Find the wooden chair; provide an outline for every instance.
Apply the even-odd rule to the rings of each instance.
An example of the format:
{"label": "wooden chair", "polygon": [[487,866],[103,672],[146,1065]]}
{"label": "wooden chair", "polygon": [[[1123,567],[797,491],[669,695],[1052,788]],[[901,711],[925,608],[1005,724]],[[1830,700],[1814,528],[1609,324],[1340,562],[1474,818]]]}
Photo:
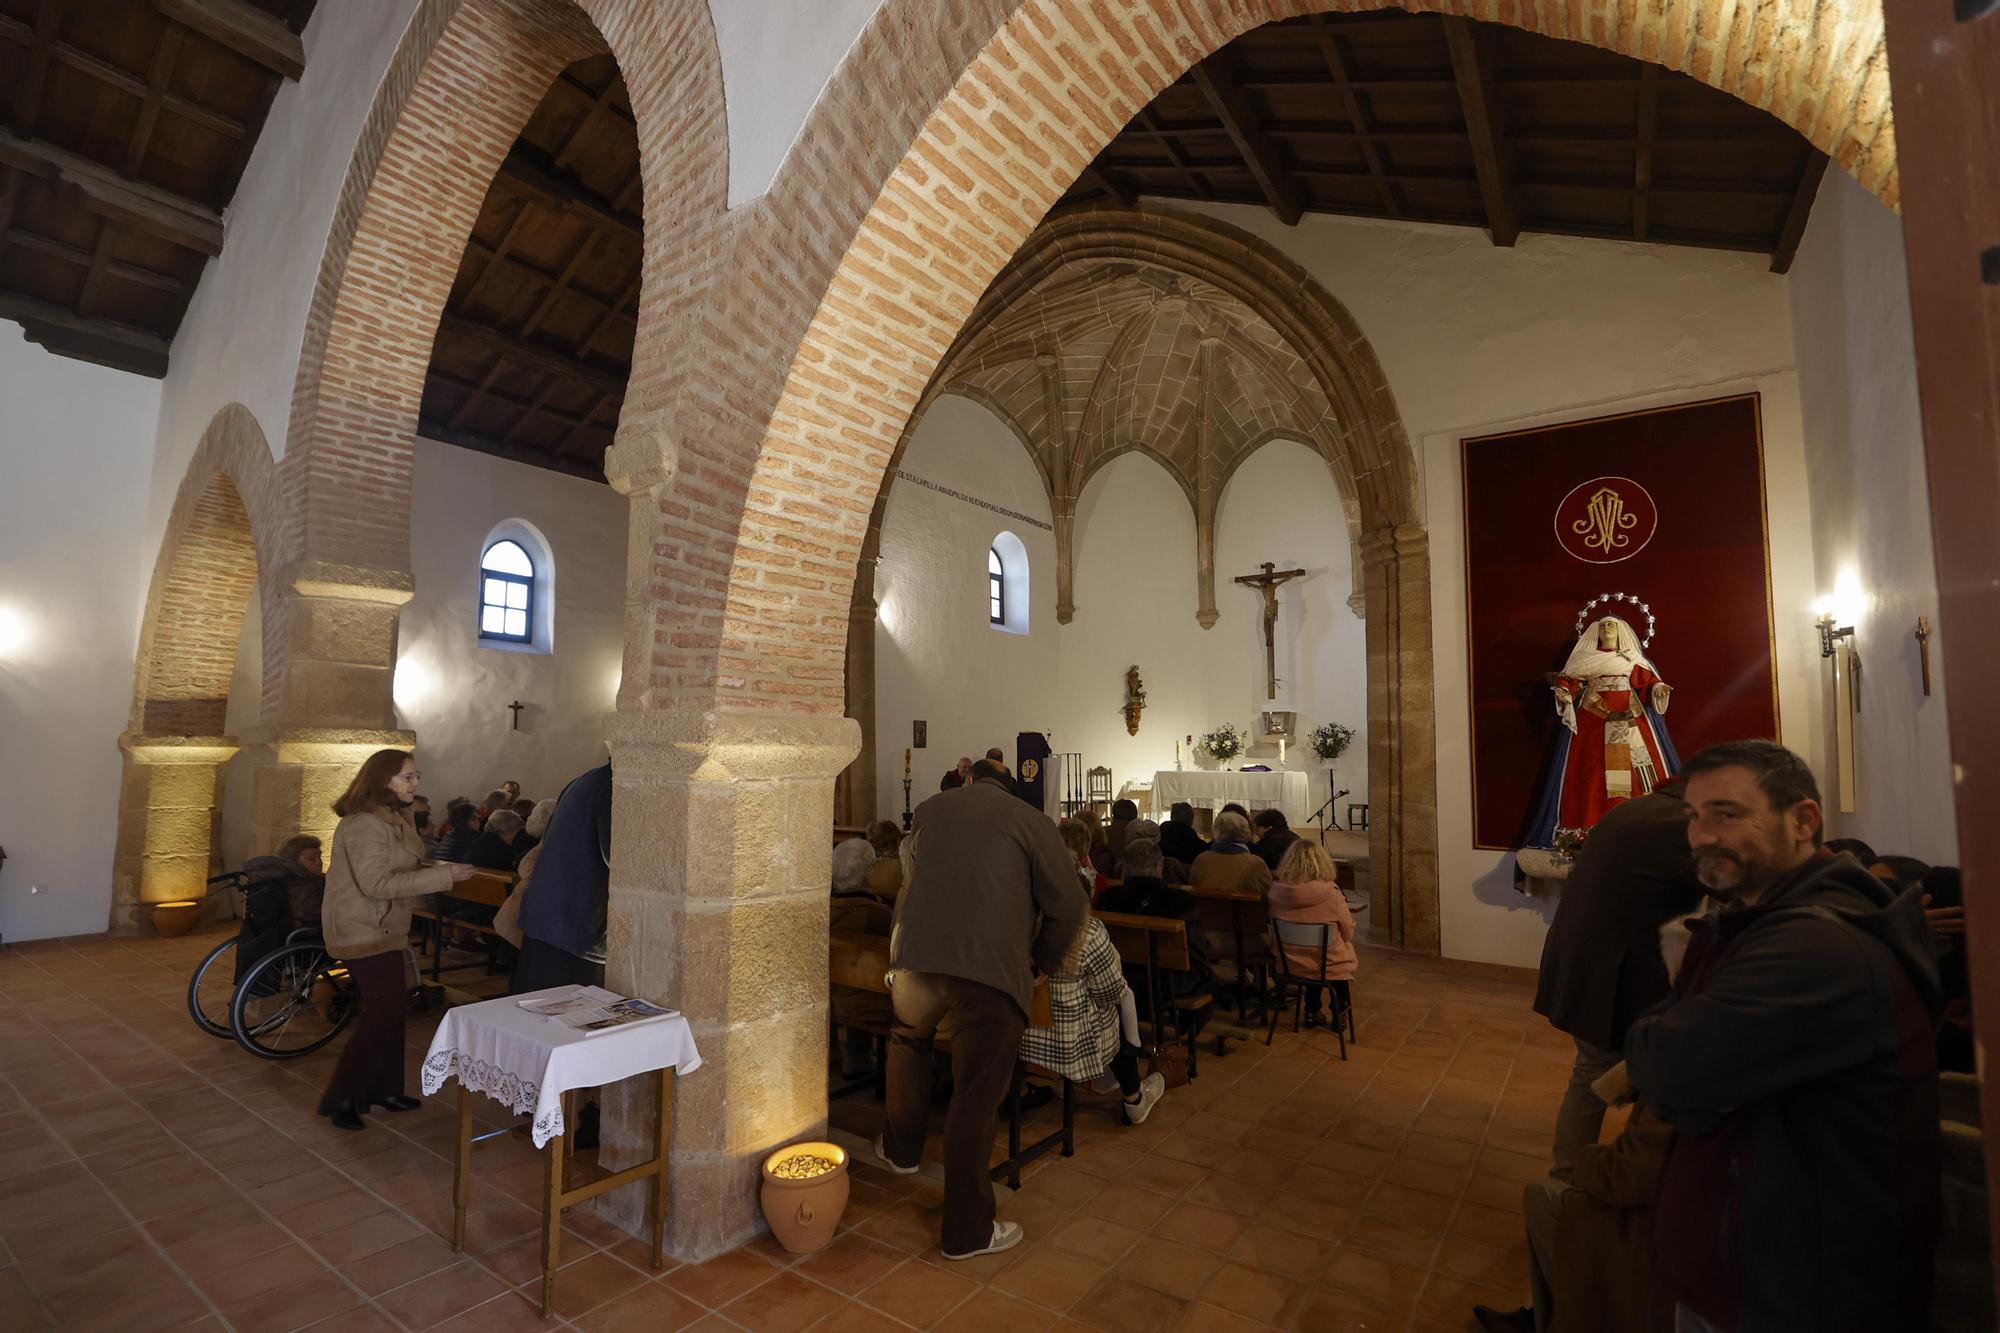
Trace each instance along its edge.
{"label": "wooden chair", "polygon": [[[1193,970],[1185,923],[1175,918],[1151,917],[1100,911],[1095,913],[1109,935],[1122,960],[1145,969],[1148,1014],[1158,1040],[1163,1013],[1168,1013],[1177,1035],[1187,1041],[1190,1080],[1198,1076],[1198,1051],[1190,1035],[1197,1025],[1196,1016],[1212,1010],[1212,995],[1172,998],[1166,975]],[[1161,1009],[1163,997],[1168,997],[1165,1009]]]}
{"label": "wooden chair", "polygon": [[1107,819],[1114,799],[1112,789],[1112,770],[1107,766],[1091,767],[1087,772],[1087,803],[1100,819]]}
{"label": "wooden chair", "polygon": [[[1248,1021],[1249,1001],[1254,996],[1261,1010],[1268,1007],[1267,994],[1271,960],[1267,929],[1269,918],[1267,904],[1261,895],[1251,892],[1224,895],[1212,890],[1189,888],[1197,899],[1194,926],[1231,940],[1229,954],[1223,961],[1233,968],[1237,1020]],[[1224,1053],[1221,1035],[1217,1035],[1218,1054]]]}
{"label": "wooden chair", "polygon": [[[1323,984],[1328,991],[1331,1013],[1331,1025],[1339,1041],[1341,1060],[1346,1061],[1348,1033],[1351,1028],[1351,1008],[1343,1005],[1337,989],[1329,982],[1323,980],[1332,927],[1326,923],[1305,923],[1273,918],[1269,922],[1274,941],[1272,953],[1275,964],[1275,993],[1269,1007],[1266,1044],[1270,1045],[1289,990],[1297,986],[1297,1006],[1294,1012],[1294,1032],[1301,1031],[1306,987]],[[1310,976],[1294,975],[1286,946],[1302,947],[1317,952],[1318,965]]]}
{"label": "wooden chair", "polygon": [[[502,953],[512,954],[512,946],[489,925],[441,913],[428,906],[412,908],[412,924],[419,927],[421,944],[419,958],[427,951],[430,955],[429,977],[433,983],[440,983],[443,970],[456,972],[483,967],[488,976],[499,970]],[[513,873],[480,869],[472,877],[453,886],[448,893],[431,895],[435,898],[451,898],[497,908],[505,902],[518,879]],[[453,928],[463,929],[483,937],[486,943],[486,957],[480,961],[444,967],[443,962],[446,934]]]}

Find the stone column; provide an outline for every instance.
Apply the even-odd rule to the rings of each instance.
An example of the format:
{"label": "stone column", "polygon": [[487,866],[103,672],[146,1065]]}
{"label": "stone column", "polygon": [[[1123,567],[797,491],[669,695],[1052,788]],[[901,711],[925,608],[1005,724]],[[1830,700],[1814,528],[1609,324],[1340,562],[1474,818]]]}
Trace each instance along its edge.
{"label": "stone column", "polygon": [[331,807],[366,756],[381,748],[412,748],[415,735],[397,727],[393,691],[400,607],[411,597],[412,581],[407,571],[302,561],[284,577],[278,596],[267,600],[265,703],[262,723],[245,736],[253,746],[252,845],[266,851],[300,831],[329,839],[336,820]]}
{"label": "stone column", "polygon": [[150,933],[149,905],[169,901],[202,901],[207,893],[206,879],[210,875],[222,769],[238,748],[233,738],[151,735],[134,732],[120,736],[120,747],[125,753],[114,855],[114,898],[109,928],[114,935],[129,936]]}
{"label": "stone column", "polygon": [[[687,1015],[704,1062],[700,1070],[675,1082],[670,1175],[669,1248],[683,1260],[699,1260],[731,1248],[764,1229],[757,1202],[758,1166],[772,1148],[824,1131],[826,1115],[828,893],[833,779],[860,749],[853,719],[627,710],[615,717],[611,744],[615,776],[608,975],[609,986],[672,1006]],[[628,1084],[605,1093],[603,1142],[606,1163],[620,1166],[651,1155],[652,1093]],[[643,1190],[611,1195],[604,1211],[636,1230],[643,1212]]]}
{"label": "stone column", "polygon": [[876,755],[875,642],[878,607],[875,595],[875,579],[879,558],[879,529],[871,527],[856,573],[848,619],[845,665],[846,714],[859,728],[859,753],[837,779],[835,804],[836,822],[849,827],[864,827],[877,819],[877,760]]}
{"label": "stone column", "polygon": [[1371,930],[1377,938],[1417,952],[1438,953],[1440,946],[1438,897],[1434,685],[1427,534],[1419,524],[1405,524],[1368,533],[1360,543],[1365,570],[1370,819]]}

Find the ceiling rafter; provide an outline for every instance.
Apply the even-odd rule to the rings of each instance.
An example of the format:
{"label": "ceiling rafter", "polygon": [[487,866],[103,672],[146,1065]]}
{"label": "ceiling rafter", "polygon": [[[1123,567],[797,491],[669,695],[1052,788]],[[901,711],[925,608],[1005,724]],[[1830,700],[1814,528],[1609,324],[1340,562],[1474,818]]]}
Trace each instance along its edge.
{"label": "ceiling rafter", "polygon": [[305,72],[305,55],[301,38],[280,19],[241,0],[151,0],[158,12],[284,78],[297,81]]}
{"label": "ceiling rafter", "polygon": [[1234,77],[1226,50],[1212,55],[1195,65],[1189,75],[1222,122],[1277,218],[1288,226],[1295,226],[1304,212],[1304,199],[1298,183],[1287,173],[1280,148],[1261,132],[1256,110]]}
{"label": "ceiling rafter", "polygon": [[28,69],[15,93],[13,122],[16,132],[24,136],[33,132],[38,121],[52,63],[56,57],[60,27],[65,5],[64,0],[41,0],[36,7],[32,26],[10,21],[8,27],[17,40],[26,40],[30,48]]}
{"label": "ceiling rafter", "polygon": [[1311,15],[1310,21],[1321,58],[1340,90],[1343,106],[1361,152],[1375,182],[1385,212],[1392,217],[1401,217],[1402,209],[1394,188],[1387,178],[1379,144],[1369,132],[1368,119],[1362,101],[1362,94],[1351,86],[1349,73],[1340,38],[1324,21],[1324,15]]}
{"label": "ceiling rafter", "polygon": [[1820,185],[1829,161],[1827,154],[1814,149],[1808,153],[1801,169],[1778,241],[1772,252],[1771,271],[1780,274],[1788,272],[1801,242]]}
{"label": "ceiling rafter", "polygon": [[82,192],[87,210],[141,229],[171,243],[212,256],[220,254],[224,237],[223,219],[217,211],[197,201],[151,185],[125,179],[113,169],[55,145],[0,131],[0,160],[15,168],[58,180]]}
{"label": "ceiling rafter", "polygon": [[[147,93],[147,80],[57,39],[46,48],[50,58],[110,85],[134,97],[143,99]],[[186,96],[171,92],[161,95],[162,108],[225,138],[239,141],[250,133],[245,123],[206,107]],[[9,17],[0,16],[0,38],[28,46],[37,59],[43,49],[34,27]],[[29,105],[24,85],[23,94],[17,97],[17,129],[21,111]],[[35,91],[35,105],[39,105],[41,92],[38,87]]]}
{"label": "ceiling rafter", "polygon": [[1518,200],[1508,176],[1508,163],[1488,44],[1472,21],[1448,14],[1440,19],[1451,59],[1489,230],[1496,246],[1513,246],[1521,227]]}

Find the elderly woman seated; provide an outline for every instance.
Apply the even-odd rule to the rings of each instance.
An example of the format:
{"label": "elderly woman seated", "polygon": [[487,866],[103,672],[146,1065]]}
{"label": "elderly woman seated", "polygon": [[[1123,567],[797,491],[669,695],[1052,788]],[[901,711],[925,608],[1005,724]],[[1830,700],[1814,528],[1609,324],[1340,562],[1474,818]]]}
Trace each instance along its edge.
{"label": "elderly woman seated", "polygon": [[903,835],[901,828],[893,821],[876,821],[867,828],[867,840],[873,850],[876,859],[867,871],[866,886],[869,892],[885,900],[893,900],[900,891],[903,880],[899,850]]}

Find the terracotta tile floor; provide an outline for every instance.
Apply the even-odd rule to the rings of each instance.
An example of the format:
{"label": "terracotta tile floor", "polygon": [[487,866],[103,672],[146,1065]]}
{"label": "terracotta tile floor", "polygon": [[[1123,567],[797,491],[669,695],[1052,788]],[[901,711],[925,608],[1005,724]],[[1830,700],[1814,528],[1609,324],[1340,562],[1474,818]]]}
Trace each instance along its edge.
{"label": "terracotta tile floor", "polygon": [[[794,1259],[765,1239],[699,1265],[646,1269],[641,1245],[593,1214],[571,1215],[555,1319],[542,1323],[522,1293],[537,1279],[536,1161],[518,1139],[480,1151],[467,1255],[449,1250],[449,1102],[372,1121],[365,1134],[333,1132],[313,1112],[330,1053],[288,1063],[263,1062],[196,1030],[183,1009],[186,977],[215,936],[127,942],[95,937],[0,948],[0,1328],[212,1329],[449,1330],[894,1329],[1466,1329],[1474,1301],[1512,1307],[1525,1297],[1518,1186],[1542,1170],[1570,1051],[1529,1009],[1532,974],[1366,951],[1356,988],[1362,1040],[1343,1064],[1323,1031],[1235,1046],[1134,1130],[1115,1123],[1107,1107],[1080,1109],[1078,1155],[1035,1163],[1017,1194],[1001,1189],[1001,1215],[1025,1224],[1028,1242],[1006,1255],[946,1265],[936,1250],[938,1183],[855,1164],[853,1197],[839,1238],[821,1253]],[[835,1124],[873,1138],[881,1110],[866,1094],[836,1103]],[[413,1069],[435,1020],[419,1019],[410,1032]]]}

